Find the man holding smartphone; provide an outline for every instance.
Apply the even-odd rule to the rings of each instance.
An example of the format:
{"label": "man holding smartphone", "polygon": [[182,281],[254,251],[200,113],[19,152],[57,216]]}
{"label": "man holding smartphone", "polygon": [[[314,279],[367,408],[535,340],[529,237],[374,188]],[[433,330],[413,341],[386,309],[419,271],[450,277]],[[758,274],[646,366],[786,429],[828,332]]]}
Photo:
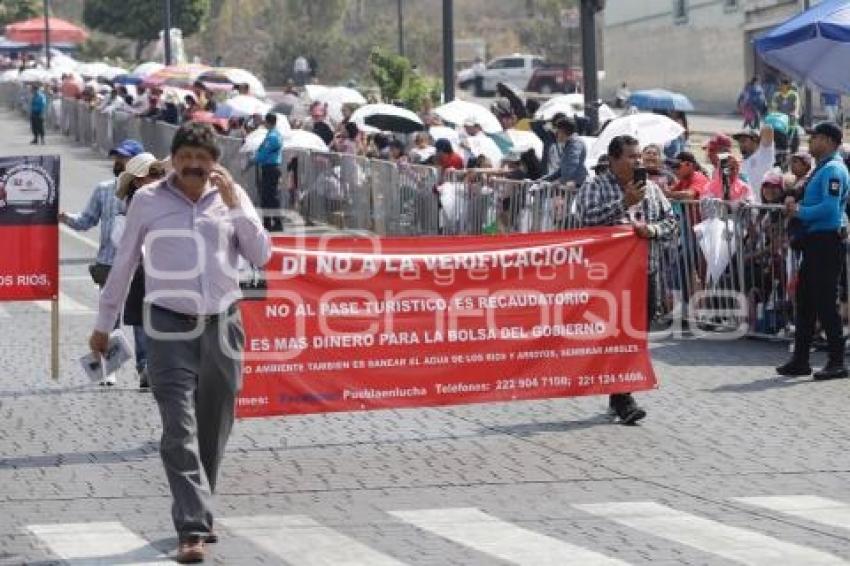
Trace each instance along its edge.
{"label": "man holding smartphone", "polygon": [[[608,149],[609,171],[586,182],[577,194],[577,210],[582,226],[611,226],[630,223],[639,237],[651,240],[649,256],[649,279],[647,303],[648,324],[656,314],[657,293],[656,289],[660,260],[660,251],[656,242],[674,238],[678,231],[678,221],[669,202],[659,187],[648,179],[647,170],[641,166],[641,154],[638,140],[628,135],[615,137],[610,143]],[[638,406],[630,393],[610,395],[609,407],[623,425],[631,425],[646,417],[646,411]]]}

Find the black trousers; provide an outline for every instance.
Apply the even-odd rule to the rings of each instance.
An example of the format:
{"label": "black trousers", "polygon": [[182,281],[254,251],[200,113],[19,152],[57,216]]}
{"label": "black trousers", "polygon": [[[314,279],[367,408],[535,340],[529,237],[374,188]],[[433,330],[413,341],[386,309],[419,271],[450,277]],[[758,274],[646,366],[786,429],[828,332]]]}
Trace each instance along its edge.
{"label": "black trousers", "polygon": [[839,279],[845,259],[845,246],[842,236],[837,232],[809,234],[804,238],[802,250],[802,262],[800,266],[796,294],[796,306],[795,359],[808,363],[810,349],[816,324],[818,320],[827,336],[829,358],[831,362],[844,362],[844,341],[838,305],[838,295]]}
{"label": "black trousers", "polygon": [[31,114],[31,128],[33,135],[33,141],[44,141],[45,135],[44,114]]}
{"label": "black trousers", "polygon": [[[657,292],[658,274],[650,274],[648,279],[647,304],[647,323],[646,321],[647,332],[649,332],[650,325],[654,319],[657,313]],[[624,404],[628,403],[631,393],[620,393],[609,395],[609,405],[613,410]]]}
{"label": "black trousers", "polygon": [[279,212],[281,207],[279,186],[279,182],[281,175],[281,167],[278,165],[263,165],[260,169],[260,200],[261,206],[264,210],[263,217],[263,224],[266,229],[272,231],[279,231],[282,227]]}

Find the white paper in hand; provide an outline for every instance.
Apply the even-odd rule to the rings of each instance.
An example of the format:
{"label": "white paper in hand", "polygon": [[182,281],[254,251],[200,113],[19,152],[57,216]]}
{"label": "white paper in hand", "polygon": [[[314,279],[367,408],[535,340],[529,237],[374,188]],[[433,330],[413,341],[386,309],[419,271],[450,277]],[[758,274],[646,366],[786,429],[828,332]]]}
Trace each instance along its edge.
{"label": "white paper in hand", "polygon": [[105,377],[114,373],[127,361],[132,358],[132,352],[128,341],[121,330],[117,329],[110,334],[108,341],[106,354],[102,356],[93,352],[87,354],[80,358],[80,362],[84,370],[92,381],[102,381]]}

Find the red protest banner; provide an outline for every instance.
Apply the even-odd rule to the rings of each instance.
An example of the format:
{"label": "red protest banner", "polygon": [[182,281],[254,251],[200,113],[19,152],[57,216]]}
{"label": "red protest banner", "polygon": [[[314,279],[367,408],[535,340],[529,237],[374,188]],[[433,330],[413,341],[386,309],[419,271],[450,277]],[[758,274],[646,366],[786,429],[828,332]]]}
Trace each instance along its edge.
{"label": "red protest banner", "polygon": [[267,289],[263,297],[241,303],[246,332],[244,386],[236,412],[242,417],[487,402],[628,392],[654,388],[656,381],[648,354],[646,333],[647,243],[622,226],[566,232],[501,236],[363,239],[275,237],[275,255],[266,267]]}
{"label": "red protest banner", "polygon": [[0,301],[47,300],[56,298],[58,291],[58,197],[60,162],[57,156],[30,156],[26,157],[0,157],[0,239],[3,243],[3,252],[0,256]]}

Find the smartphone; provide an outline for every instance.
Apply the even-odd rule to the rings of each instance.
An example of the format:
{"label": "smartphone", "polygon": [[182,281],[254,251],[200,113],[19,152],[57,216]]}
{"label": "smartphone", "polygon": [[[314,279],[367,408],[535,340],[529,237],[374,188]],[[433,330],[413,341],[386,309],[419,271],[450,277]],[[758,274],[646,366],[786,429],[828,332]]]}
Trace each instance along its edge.
{"label": "smartphone", "polygon": [[644,167],[637,167],[634,171],[633,181],[637,184],[646,184],[648,177],[648,170]]}

